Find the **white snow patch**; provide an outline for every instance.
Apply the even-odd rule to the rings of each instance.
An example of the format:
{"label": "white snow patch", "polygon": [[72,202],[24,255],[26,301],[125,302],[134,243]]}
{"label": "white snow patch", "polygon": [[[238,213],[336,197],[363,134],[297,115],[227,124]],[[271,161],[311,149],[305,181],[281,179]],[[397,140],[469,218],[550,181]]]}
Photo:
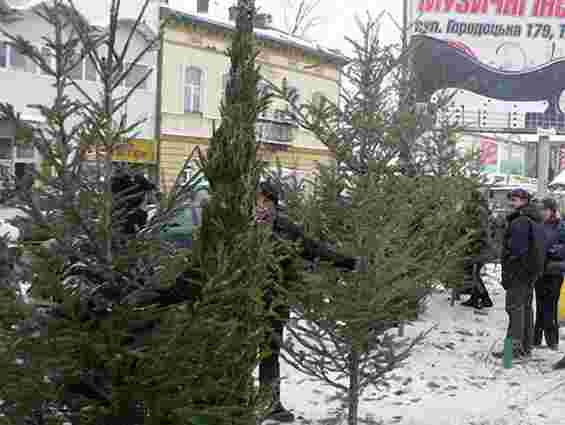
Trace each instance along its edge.
{"label": "white snow patch", "polygon": [[[504,369],[501,361],[492,356],[493,351],[501,350],[507,326],[507,318],[504,308],[504,290],[500,287],[497,269],[489,266],[486,283],[495,304],[493,308],[480,311],[460,306],[458,302],[451,308],[448,291],[432,294],[427,310],[418,321],[406,327],[406,336],[413,336],[436,326],[423,343],[417,347],[405,366],[393,372],[390,389],[370,389],[364,394],[360,409],[360,417],[369,417],[384,424],[411,425],[552,425],[565,424],[562,412],[565,401],[565,371],[552,371],[552,365],[564,355],[565,343],[561,344],[560,353],[543,348],[535,350],[531,359],[522,363],[515,363],[512,369]],[[325,419],[334,418],[337,405],[327,401],[334,393],[328,386],[315,382],[283,363],[282,399],[286,407],[294,412],[297,418],[295,424],[321,424]]]}

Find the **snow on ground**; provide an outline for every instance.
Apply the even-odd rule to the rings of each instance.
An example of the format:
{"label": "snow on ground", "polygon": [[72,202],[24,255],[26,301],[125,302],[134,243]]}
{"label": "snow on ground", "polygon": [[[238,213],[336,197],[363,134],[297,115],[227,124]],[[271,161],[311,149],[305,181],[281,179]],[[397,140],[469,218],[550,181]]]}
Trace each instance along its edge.
{"label": "snow on ground", "polygon": [[[406,327],[406,336],[416,335],[435,326],[425,341],[416,348],[403,367],[393,372],[390,389],[370,389],[364,394],[359,416],[373,419],[384,424],[417,425],[565,425],[565,371],[552,371],[552,364],[565,355],[565,333],[558,353],[544,348],[536,349],[529,361],[514,364],[512,369],[504,369],[501,361],[492,356],[491,352],[501,350],[507,326],[507,318],[504,308],[504,291],[499,285],[496,269],[491,267],[486,282],[495,304],[493,308],[479,311],[456,304],[452,308],[448,292],[438,292],[431,297],[428,309],[418,321]],[[297,417],[295,424],[328,424],[327,420],[335,417],[334,410],[336,406],[327,400],[333,393],[331,388],[311,381],[284,363],[282,367],[282,391],[283,402]]]}

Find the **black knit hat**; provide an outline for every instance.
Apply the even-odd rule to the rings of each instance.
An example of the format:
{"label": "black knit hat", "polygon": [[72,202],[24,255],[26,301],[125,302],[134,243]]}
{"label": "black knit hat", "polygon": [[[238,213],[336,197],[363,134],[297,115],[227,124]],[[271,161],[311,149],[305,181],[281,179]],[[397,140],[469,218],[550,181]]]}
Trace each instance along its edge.
{"label": "black knit hat", "polygon": [[550,198],[544,198],[542,202],[543,209],[547,209],[549,210],[556,211],[558,208],[557,202],[554,199]]}

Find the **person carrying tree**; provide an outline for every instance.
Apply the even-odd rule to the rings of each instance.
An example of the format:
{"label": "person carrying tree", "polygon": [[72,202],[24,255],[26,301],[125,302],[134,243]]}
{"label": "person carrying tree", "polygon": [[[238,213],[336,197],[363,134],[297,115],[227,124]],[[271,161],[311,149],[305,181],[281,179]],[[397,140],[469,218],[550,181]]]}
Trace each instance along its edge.
{"label": "person carrying tree", "polygon": [[[259,183],[256,199],[256,220],[258,224],[272,227],[273,237],[280,241],[283,245],[287,242],[298,243],[300,256],[306,260],[313,261],[317,259],[332,261],[335,267],[353,271],[356,267],[358,261],[354,258],[346,257],[334,252],[321,242],[306,238],[302,230],[278,209],[279,192],[275,185],[269,181]],[[271,321],[271,332],[266,339],[269,349],[268,355],[261,360],[259,370],[259,376],[260,386],[263,391],[272,391],[272,400],[270,412],[268,418],[281,422],[294,422],[294,415],[283,406],[281,399],[280,374],[280,362],[279,355],[283,338],[284,326],[290,315],[288,306],[284,299],[284,295],[279,293],[273,288],[267,288],[264,297],[267,309],[274,309]],[[279,282],[282,287],[297,279],[294,259],[286,257],[280,265],[284,282]]]}

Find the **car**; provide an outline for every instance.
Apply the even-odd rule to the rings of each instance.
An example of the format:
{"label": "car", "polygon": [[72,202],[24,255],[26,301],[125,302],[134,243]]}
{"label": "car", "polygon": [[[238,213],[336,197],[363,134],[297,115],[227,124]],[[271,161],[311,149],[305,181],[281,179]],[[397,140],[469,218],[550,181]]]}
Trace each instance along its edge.
{"label": "car", "polygon": [[[182,207],[177,210],[172,218],[161,227],[160,232],[161,239],[172,243],[178,248],[185,248],[189,249],[192,248],[194,229],[202,224],[202,210],[209,197],[208,192],[204,190],[197,193],[193,196],[191,201],[186,202]],[[147,205],[146,210],[148,214],[148,221],[152,219],[157,211],[157,206],[153,204]]]}
{"label": "car", "polygon": [[183,208],[178,210],[171,220],[163,225],[160,235],[161,235],[161,239],[173,243],[178,248],[185,248],[189,249],[192,247],[193,239],[194,229],[201,224],[202,207],[191,204]]}

